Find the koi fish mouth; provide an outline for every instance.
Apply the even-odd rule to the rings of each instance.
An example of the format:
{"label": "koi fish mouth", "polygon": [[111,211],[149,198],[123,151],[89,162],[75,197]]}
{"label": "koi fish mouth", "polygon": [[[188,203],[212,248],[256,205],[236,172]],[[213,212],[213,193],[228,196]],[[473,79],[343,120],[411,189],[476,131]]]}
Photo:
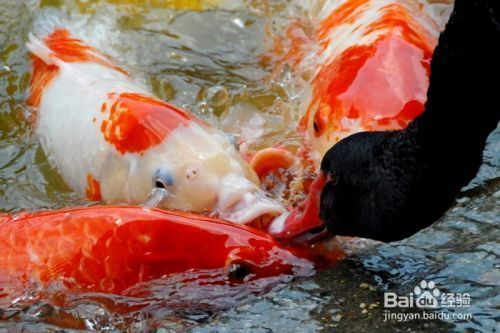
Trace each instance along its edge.
{"label": "koi fish mouth", "polygon": [[279,203],[267,197],[262,190],[258,190],[246,193],[236,202],[231,206],[227,208],[224,212],[220,214],[220,218],[240,224],[251,224],[260,229],[271,222],[276,217],[286,213],[286,209]]}

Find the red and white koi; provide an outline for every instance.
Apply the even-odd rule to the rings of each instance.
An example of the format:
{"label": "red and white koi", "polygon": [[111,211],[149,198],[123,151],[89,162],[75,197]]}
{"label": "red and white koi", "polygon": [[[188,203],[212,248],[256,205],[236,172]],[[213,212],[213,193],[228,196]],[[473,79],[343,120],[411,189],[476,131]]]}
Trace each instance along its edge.
{"label": "red and white koi", "polygon": [[33,69],[28,100],[28,104],[37,110],[35,130],[49,159],[59,170],[72,189],[92,200],[113,203],[145,203],[155,187],[168,192],[167,198],[161,201],[161,206],[170,209],[195,212],[215,212],[221,217],[235,222],[246,223],[264,215],[275,216],[285,211],[281,205],[269,199],[259,187],[258,178],[241,156],[228,135],[210,126],[190,113],[158,99],[145,87],[134,81],[131,76],[108,56],[74,36],[66,29],[56,28],[42,39],[32,36],[27,46],[32,54]]}

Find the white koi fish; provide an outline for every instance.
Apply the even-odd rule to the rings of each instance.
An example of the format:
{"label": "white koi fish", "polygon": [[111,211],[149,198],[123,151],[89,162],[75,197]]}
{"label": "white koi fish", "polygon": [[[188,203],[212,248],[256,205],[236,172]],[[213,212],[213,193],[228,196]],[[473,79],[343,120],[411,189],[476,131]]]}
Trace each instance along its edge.
{"label": "white koi fish", "polygon": [[263,216],[277,216],[285,210],[281,205],[269,199],[259,187],[259,181],[255,174],[242,158],[228,135],[212,127],[186,111],[159,100],[146,88],[136,82],[108,56],[74,36],[66,29],[56,28],[42,39],[32,36],[27,46],[32,54],[33,67],[28,104],[36,109],[35,130],[49,159],[60,172],[67,183],[72,189],[92,200],[113,203],[145,203],[154,189],[159,189],[167,194],[160,206],[169,209],[196,212],[215,212],[219,217],[240,223],[246,223]]}

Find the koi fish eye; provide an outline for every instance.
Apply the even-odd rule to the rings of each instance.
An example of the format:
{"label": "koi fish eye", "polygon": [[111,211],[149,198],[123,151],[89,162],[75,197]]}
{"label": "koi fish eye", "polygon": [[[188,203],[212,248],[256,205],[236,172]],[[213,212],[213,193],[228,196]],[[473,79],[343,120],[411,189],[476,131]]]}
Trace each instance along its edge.
{"label": "koi fish eye", "polygon": [[247,276],[251,274],[251,268],[249,264],[242,262],[236,262],[230,264],[228,274],[229,279],[236,282],[242,282]]}
{"label": "koi fish eye", "polygon": [[313,128],[315,136],[318,137],[322,135],[324,128],[324,124],[322,120],[317,118],[316,116],[313,122]]}
{"label": "koi fish eye", "polygon": [[166,169],[160,168],[155,173],[153,180],[154,187],[158,188],[165,189],[168,187],[173,185],[173,179],[171,175]]}
{"label": "koi fish eye", "polygon": [[320,130],[318,123],[315,121],[313,123],[313,127],[315,132],[319,132]]}

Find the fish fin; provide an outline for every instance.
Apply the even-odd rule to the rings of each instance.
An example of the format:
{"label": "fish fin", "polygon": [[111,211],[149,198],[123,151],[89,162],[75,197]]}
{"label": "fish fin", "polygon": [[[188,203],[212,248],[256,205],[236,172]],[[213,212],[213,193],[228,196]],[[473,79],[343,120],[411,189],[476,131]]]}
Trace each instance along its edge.
{"label": "fish fin", "polygon": [[54,65],[58,66],[58,59],[55,55],[53,51],[41,40],[30,33],[29,40],[26,45],[29,51],[36,57],[43,61],[47,65]]}
{"label": "fish fin", "polygon": [[40,104],[44,89],[58,73],[61,67],[68,63],[83,63],[87,62],[96,64],[110,68],[123,74],[128,76],[127,72],[115,64],[112,59],[103,53],[79,39],[74,37],[67,29],[61,28],[56,28],[48,35],[42,39],[30,34],[27,46],[28,50],[32,53],[32,76],[30,84],[30,92],[27,103],[31,106],[38,107]]}
{"label": "fish fin", "polygon": [[60,67],[62,63],[83,62],[89,62],[96,63],[100,65],[108,67],[128,75],[126,71],[114,64],[114,61],[108,56],[97,49],[89,45],[82,40],[73,36],[69,30],[64,28],[56,28],[42,40],[30,34],[30,39],[27,46],[31,53],[42,60],[45,64]]}
{"label": "fish fin", "polygon": [[[31,76],[29,93],[27,99],[27,105],[37,108],[40,105],[45,87],[55,78],[59,71],[59,66],[53,63],[57,63],[57,58],[51,56],[50,50],[43,43],[39,44],[37,42],[27,45],[33,53],[32,58],[32,74]],[[33,114],[33,119],[29,122],[36,123],[37,114]]]}

